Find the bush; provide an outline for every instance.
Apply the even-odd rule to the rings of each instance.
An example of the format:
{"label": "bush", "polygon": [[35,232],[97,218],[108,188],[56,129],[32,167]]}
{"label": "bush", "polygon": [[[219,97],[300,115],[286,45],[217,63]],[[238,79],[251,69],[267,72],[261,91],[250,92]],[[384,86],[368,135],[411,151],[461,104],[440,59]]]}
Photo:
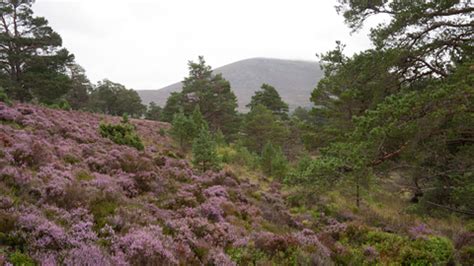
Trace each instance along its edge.
{"label": "bush", "polygon": [[257,154],[251,152],[245,147],[239,144],[232,144],[228,146],[224,145],[219,146],[217,150],[220,159],[223,163],[227,163],[236,165],[241,166],[245,166],[250,169],[255,170],[259,167],[259,158]]}
{"label": "bush", "polygon": [[57,103],[49,104],[46,105],[46,106],[53,109],[65,110],[68,111],[73,109],[67,100],[62,100]]}
{"label": "bush", "polygon": [[454,248],[450,240],[446,238],[442,237],[430,237],[427,239],[419,239],[415,241],[410,245],[405,247],[401,252],[402,262],[403,265],[445,265],[450,263],[453,257],[454,252]]}
{"label": "bush", "polygon": [[469,246],[461,249],[459,253],[460,253],[459,258],[460,256],[460,261],[461,265],[474,265],[474,246]]}
{"label": "bush", "polygon": [[33,260],[29,256],[18,251],[13,252],[15,253],[10,254],[9,259],[10,263],[14,265],[15,266],[35,266],[35,264]]}
{"label": "bush", "polygon": [[268,175],[282,180],[285,178],[288,171],[288,162],[282,151],[280,147],[275,148],[271,143],[267,143],[264,147],[262,152],[261,163],[261,167],[263,172]]}
{"label": "bush", "polygon": [[166,130],[164,128],[160,128],[159,131],[159,135],[163,137],[166,136]]}
{"label": "bush", "polygon": [[11,105],[12,104],[8,96],[4,90],[4,89],[0,87],[0,102],[3,102],[7,104],[7,105]]}
{"label": "bush", "polygon": [[144,146],[140,138],[137,134],[134,126],[129,123],[126,119],[119,124],[109,124],[101,123],[99,127],[99,131],[102,137],[110,138],[114,143],[121,145],[125,145],[133,147],[139,150],[143,150]]}
{"label": "bush", "polygon": [[94,224],[95,222],[94,228],[97,229],[104,227],[107,222],[107,218],[115,213],[116,209],[119,207],[117,203],[111,199],[105,199],[107,198],[103,199],[97,199],[91,203],[90,209],[92,214],[94,218]]}
{"label": "bush", "polygon": [[204,172],[211,169],[219,169],[219,160],[216,148],[216,144],[207,128],[203,127],[200,132],[198,136],[194,141],[192,150],[193,156],[193,164],[197,167]]}
{"label": "bush", "polygon": [[429,236],[413,240],[407,237],[392,233],[377,231],[368,231],[368,228],[362,227],[355,227],[352,225],[347,228],[341,243],[349,244],[349,248],[346,253],[342,253],[337,256],[337,260],[345,261],[345,256],[355,257],[358,254],[363,254],[364,260],[377,259],[378,256],[383,262],[387,262],[404,265],[445,265],[452,262],[454,254],[454,247],[450,240],[446,238],[437,236]]}

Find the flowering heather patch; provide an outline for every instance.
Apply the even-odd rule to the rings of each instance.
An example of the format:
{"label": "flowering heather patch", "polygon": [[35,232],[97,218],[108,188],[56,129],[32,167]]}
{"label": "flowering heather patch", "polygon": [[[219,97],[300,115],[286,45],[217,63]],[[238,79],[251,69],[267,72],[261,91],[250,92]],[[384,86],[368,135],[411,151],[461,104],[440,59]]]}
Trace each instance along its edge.
{"label": "flowering heather patch", "polygon": [[[117,124],[121,118],[89,113],[48,109],[31,105],[19,104],[8,106],[0,103],[0,261],[9,264],[10,255],[33,260],[40,265],[236,265],[239,261],[235,252],[252,245],[256,253],[248,252],[262,263],[278,263],[291,260],[288,256],[329,257],[327,250],[312,231],[301,231],[300,226],[295,226],[280,194],[276,190],[263,194],[261,202],[251,196],[259,187],[235,176],[230,172],[207,172],[202,174],[194,170],[187,160],[178,159],[170,140],[159,131],[169,127],[167,123],[130,119],[145,147],[140,151],[128,146],[119,145],[100,135],[98,128],[101,122]],[[285,224],[284,233],[268,232],[269,228],[276,228]]]}
{"label": "flowering heather patch", "polygon": [[425,238],[429,235],[433,233],[433,231],[427,227],[427,225],[422,223],[422,224],[417,225],[410,228],[409,229],[409,233],[412,238],[416,239],[421,238]]}

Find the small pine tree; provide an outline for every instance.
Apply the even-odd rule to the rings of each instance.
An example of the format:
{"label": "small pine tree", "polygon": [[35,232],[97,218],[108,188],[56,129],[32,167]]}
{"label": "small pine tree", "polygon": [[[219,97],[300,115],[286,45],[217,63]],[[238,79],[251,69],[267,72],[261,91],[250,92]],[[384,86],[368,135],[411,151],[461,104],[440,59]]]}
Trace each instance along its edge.
{"label": "small pine tree", "polygon": [[193,154],[193,164],[202,171],[204,172],[208,170],[218,168],[219,164],[215,141],[212,138],[212,136],[208,129],[204,128],[201,128],[198,137],[194,140],[192,152]]}
{"label": "small pine tree", "polygon": [[272,160],[275,154],[275,149],[271,143],[269,142],[267,142],[263,148],[260,161],[262,170],[264,174],[271,176],[273,171],[272,166]]}
{"label": "small pine tree", "polygon": [[170,132],[174,139],[178,142],[181,149],[185,150],[188,145],[192,142],[196,134],[196,125],[192,119],[184,115],[185,114],[181,112],[174,115],[172,123],[172,128]]}
{"label": "small pine tree", "polygon": [[225,146],[227,144],[226,141],[225,137],[222,131],[219,129],[214,135],[215,140],[218,145],[221,146]]}
{"label": "small pine tree", "polygon": [[9,98],[4,89],[0,87],[0,102],[4,102],[5,104],[10,105],[12,104]]}
{"label": "small pine tree", "polygon": [[203,128],[208,128],[208,125],[201,112],[200,109],[199,105],[197,105],[194,110],[191,117],[196,127],[196,135],[199,134],[200,129]]}
{"label": "small pine tree", "polygon": [[271,161],[271,165],[272,171],[271,176],[278,179],[283,181],[287,174],[289,169],[288,165],[288,161],[284,154],[283,153],[282,149],[279,147],[280,148],[276,149],[273,157]]}
{"label": "small pine tree", "polygon": [[122,118],[121,123],[126,124],[130,123],[129,122],[129,118],[127,113],[124,113],[122,116]]}
{"label": "small pine tree", "polygon": [[162,120],[162,108],[159,106],[154,102],[150,102],[150,103],[145,114],[145,118],[149,120],[160,121]]}
{"label": "small pine tree", "polygon": [[281,180],[285,177],[288,171],[288,162],[280,147],[276,148],[269,142],[263,148],[260,162],[262,170],[266,175],[271,176],[277,178]]}

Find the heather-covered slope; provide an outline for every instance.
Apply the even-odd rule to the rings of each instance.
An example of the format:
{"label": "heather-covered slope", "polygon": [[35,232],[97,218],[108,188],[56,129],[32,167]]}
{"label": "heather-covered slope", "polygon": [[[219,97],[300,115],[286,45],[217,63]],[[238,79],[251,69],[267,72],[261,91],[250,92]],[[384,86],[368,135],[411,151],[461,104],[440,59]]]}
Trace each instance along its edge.
{"label": "heather-covered slope", "polygon": [[145,144],[145,150],[140,152],[131,147],[118,145],[99,135],[98,126],[101,121],[118,122],[119,118],[87,113],[55,110],[29,105],[17,104],[11,107],[0,103],[0,265],[8,261],[17,265],[36,262],[42,265],[144,265],[209,264],[218,265],[249,264],[256,259],[282,264],[329,264],[329,250],[320,243],[316,234],[303,226],[301,220],[290,215],[277,187],[265,189],[243,177],[236,177],[231,171],[200,173],[194,171],[184,159],[178,159],[169,139],[159,133],[168,128],[167,124],[142,120],[131,120]]}
{"label": "heather-covered slope", "polygon": [[[275,87],[281,96],[283,100],[289,104],[290,110],[294,110],[298,106],[306,107],[311,105],[309,101],[311,92],[316,86],[318,82],[322,77],[323,73],[318,63],[309,61],[287,60],[268,58],[252,58],[232,63],[215,69],[214,72],[222,74],[224,78],[230,82],[232,89],[238,99],[239,111],[244,111],[248,108],[244,107],[249,103],[252,96],[260,87],[263,83],[267,83]],[[181,90],[181,83],[176,83],[158,90],[146,90],[138,91],[143,103],[147,104],[152,101],[163,107],[170,93]]]}

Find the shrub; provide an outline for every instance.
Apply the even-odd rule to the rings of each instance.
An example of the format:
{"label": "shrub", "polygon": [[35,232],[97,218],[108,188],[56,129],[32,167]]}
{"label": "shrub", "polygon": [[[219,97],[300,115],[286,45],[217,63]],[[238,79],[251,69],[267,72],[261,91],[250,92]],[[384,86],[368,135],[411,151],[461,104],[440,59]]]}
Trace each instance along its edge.
{"label": "shrub", "polygon": [[176,259],[167,247],[166,243],[162,243],[164,238],[161,227],[155,226],[149,226],[142,229],[135,229],[131,230],[124,236],[119,239],[117,243],[117,252],[123,252],[129,263],[133,265],[173,265],[177,263]]}
{"label": "shrub", "polygon": [[139,150],[143,150],[144,146],[140,138],[136,132],[135,127],[128,122],[128,119],[119,124],[111,124],[101,123],[99,127],[99,131],[102,137],[110,138],[114,143],[121,145],[125,145],[133,147]]}
{"label": "shrub", "polygon": [[46,106],[53,109],[65,110],[68,111],[72,109],[72,108],[68,101],[63,99],[64,100],[59,101],[58,103],[48,104]]}
{"label": "shrub", "polygon": [[406,239],[398,235],[385,232],[375,231],[370,231],[367,235],[367,244],[368,244],[376,248],[381,255],[393,258],[397,257],[400,251],[407,243]]}
{"label": "shrub", "polygon": [[75,176],[77,181],[90,181],[96,178],[87,170],[79,170],[76,174]]}
{"label": "shrub", "polygon": [[262,251],[254,248],[250,248],[240,247],[238,248],[232,248],[228,249],[226,253],[228,254],[232,261],[236,262],[238,266],[239,265],[257,265],[257,263],[262,261],[266,259],[266,254]]}
{"label": "shrub", "polygon": [[95,229],[99,229],[105,226],[108,217],[114,214],[117,208],[118,208],[118,204],[114,201],[112,201],[109,199],[99,199],[91,203],[90,210],[94,217],[95,227]]}
{"label": "shrub", "polygon": [[64,265],[110,265],[109,259],[103,253],[98,247],[91,245],[80,245],[80,246],[69,251],[64,261]]}
{"label": "shrub", "polygon": [[21,251],[15,251],[14,253],[10,254],[9,259],[10,263],[11,263],[15,266],[34,266],[36,265],[32,259],[32,258],[25,254],[20,252]]}
{"label": "shrub", "polygon": [[8,96],[4,90],[4,89],[0,87],[0,102],[3,102],[7,104],[7,105],[11,105],[12,104]]}
{"label": "shrub", "polygon": [[166,136],[166,130],[164,128],[160,128],[159,131],[159,135],[163,137]]}
{"label": "shrub", "polygon": [[262,153],[261,163],[262,171],[266,174],[273,177],[277,178],[281,180],[286,176],[288,169],[288,163],[280,147],[275,148],[271,143],[267,143],[264,147]]}
{"label": "shrub", "polygon": [[194,141],[192,150],[193,156],[193,164],[197,167],[204,172],[211,169],[219,169],[219,160],[216,149],[216,144],[213,139],[208,129],[203,127],[200,132],[198,136]]}
{"label": "shrub", "polygon": [[72,165],[79,163],[82,160],[76,156],[72,154],[65,154],[63,158],[64,162],[65,162]]}
{"label": "shrub", "polygon": [[460,255],[459,256],[461,265],[474,265],[474,246],[468,246],[463,248],[459,251]]}
{"label": "shrub", "polygon": [[170,131],[171,136],[177,141],[181,149],[185,150],[186,148],[193,140],[196,137],[197,133],[196,125],[194,121],[191,117],[187,117],[184,113],[178,113],[174,115],[172,123],[172,127]]}
{"label": "shrub", "polygon": [[236,155],[237,154],[236,150],[235,150],[228,146],[218,146],[217,151],[219,157],[222,163],[231,163],[233,159]]}
{"label": "shrub", "polygon": [[247,148],[239,144],[235,145],[232,144],[228,146],[218,146],[218,154],[222,162],[227,163],[233,164],[241,166],[245,166],[253,170],[258,169],[259,165],[258,155],[249,151]]}
{"label": "shrub", "polygon": [[432,264],[437,265],[442,265],[449,264],[453,257],[454,252],[454,248],[450,240],[446,238],[442,237],[429,237],[427,240],[419,239],[415,241],[410,245],[405,247],[401,252],[402,262],[403,265],[428,265]]}

